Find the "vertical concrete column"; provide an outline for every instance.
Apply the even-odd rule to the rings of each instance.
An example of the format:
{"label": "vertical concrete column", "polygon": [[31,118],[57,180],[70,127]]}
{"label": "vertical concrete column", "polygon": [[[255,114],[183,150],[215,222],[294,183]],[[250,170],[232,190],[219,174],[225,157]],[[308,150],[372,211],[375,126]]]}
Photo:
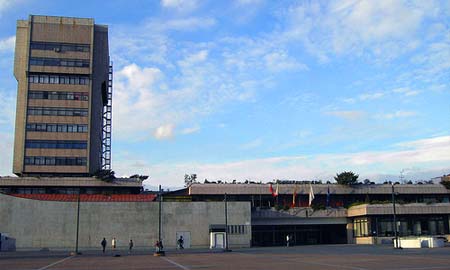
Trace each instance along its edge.
{"label": "vertical concrete column", "polygon": [[355,242],[353,236],[353,224],[350,219],[347,224],[346,226],[347,234],[347,244],[354,244]]}

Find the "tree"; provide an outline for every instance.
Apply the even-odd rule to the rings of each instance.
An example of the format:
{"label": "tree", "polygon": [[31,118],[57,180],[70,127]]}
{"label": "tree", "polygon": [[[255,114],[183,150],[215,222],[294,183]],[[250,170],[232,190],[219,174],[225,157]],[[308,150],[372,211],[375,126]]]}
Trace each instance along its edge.
{"label": "tree", "polygon": [[341,173],[336,175],[334,178],[337,182],[338,184],[343,185],[351,185],[358,184],[357,178],[358,180],[359,175],[352,173],[354,172],[348,171],[350,172],[345,171]]}
{"label": "tree", "polygon": [[186,187],[194,183],[196,183],[197,176],[196,174],[192,174],[190,175],[186,174],[184,175],[184,179],[185,185]]}

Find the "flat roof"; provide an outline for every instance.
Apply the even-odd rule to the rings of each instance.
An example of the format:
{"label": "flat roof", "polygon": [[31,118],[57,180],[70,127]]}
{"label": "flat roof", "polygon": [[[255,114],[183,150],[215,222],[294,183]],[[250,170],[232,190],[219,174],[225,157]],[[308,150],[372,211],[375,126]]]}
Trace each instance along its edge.
{"label": "flat roof", "polygon": [[97,178],[93,177],[14,177],[9,176],[5,177],[0,177],[0,187],[142,187],[142,181],[136,178],[117,178],[110,182],[107,182]]}
{"label": "flat roof", "polygon": [[[190,195],[222,195],[226,193],[230,195],[270,195],[271,193],[269,187],[270,184],[233,184],[229,183],[223,184],[202,184],[196,183],[189,186],[188,190]],[[330,194],[341,194],[345,195],[352,194],[391,194],[392,190],[392,186],[389,184],[377,184],[367,185],[363,184],[351,186],[347,186],[336,184],[312,184],[313,191],[315,195],[326,195],[329,187]],[[399,185],[395,185],[395,192],[402,194],[450,194],[450,190],[446,189],[442,184],[424,184],[420,185],[416,184],[401,184]],[[293,194],[294,190],[297,189],[297,194],[309,194],[310,190],[310,184],[279,184],[279,194]],[[274,191],[276,190],[276,184],[271,184]]]}

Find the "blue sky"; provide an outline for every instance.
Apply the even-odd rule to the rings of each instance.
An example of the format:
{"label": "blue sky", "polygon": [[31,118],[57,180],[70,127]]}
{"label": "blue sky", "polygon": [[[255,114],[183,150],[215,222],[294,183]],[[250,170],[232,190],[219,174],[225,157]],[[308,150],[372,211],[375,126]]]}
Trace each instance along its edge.
{"label": "blue sky", "polygon": [[402,170],[407,179],[427,179],[450,172],[450,44],[450,1],[273,1],[251,0],[223,1],[34,1],[30,0],[8,1],[0,0],[0,152],[0,175],[10,175],[14,126],[16,82],[12,74],[16,20],[35,14],[94,18],[96,23],[109,25],[111,58],[114,64],[113,133],[113,167],[117,175],[146,174],[151,176],[146,185],[182,186],[184,173],[197,173],[199,180],[244,180],[269,181],[273,179],[330,180],[338,171],[351,170],[374,181],[397,180]]}

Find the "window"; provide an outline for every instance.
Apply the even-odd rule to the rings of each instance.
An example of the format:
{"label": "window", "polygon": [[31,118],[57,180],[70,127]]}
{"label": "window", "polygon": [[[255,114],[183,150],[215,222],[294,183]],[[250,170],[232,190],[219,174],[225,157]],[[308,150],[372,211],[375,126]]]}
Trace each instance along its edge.
{"label": "window", "polygon": [[229,234],[245,234],[245,225],[228,225],[228,226],[227,230]]}
{"label": "window", "polygon": [[73,66],[80,67],[89,67],[89,60],[79,59],[68,59],[52,58],[48,58],[30,57],[30,65],[41,66],[62,66],[75,67]]}
{"label": "window", "polygon": [[26,140],[25,144],[26,148],[33,148],[54,149],[86,149],[87,147],[87,142],[85,141],[72,141],[52,140]]}
{"label": "window", "polygon": [[59,82],[59,77],[55,76],[50,76],[49,79],[49,83],[52,84],[58,84]]}
{"label": "window", "polygon": [[370,234],[370,228],[369,223],[367,218],[355,218],[353,222],[353,225],[354,237],[362,237],[369,236]]}
{"label": "window", "polygon": [[73,51],[82,52],[89,52],[90,50],[90,45],[88,44],[63,43],[51,42],[31,42],[30,47],[31,49],[40,50],[51,50],[57,52]]}
{"label": "window", "polygon": [[29,123],[25,126],[27,131],[36,132],[68,132],[68,130],[70,130],[69,132],[79,133],[83,133],[87,132],[88,128],[87,125],[83,124],[55,124],[35,123]]}
{"label": "window", "polygon": [[27,96],[31,99],[40,99],[61,100],[80,100],[85,101],[89,100],[88,95],[87,93],[79,92],[58,92],[38,91],[29,91]]}
{"label": "window", "polygon": [[47,124],[47,132],[57,132],[57,125],[55,124]]}
{"label": "window", "polygon": [[[30,84],[31,83],[48,84],[67,84],[82,85],[86,85],[90,82],[88,76],[84,75],[71,76],[50,74],[31,74],[28,76]],[[70,65],[75,66],[75,64],[70,64],[70,61],[64,61],[63,64],[66,65]]]}
{"label": "window", "polygon": [[86,166],[88,160],[84,157],[25,157],[24,159],[25,165],[31,165],[50,166]]}
{"label": "window", "polygon": [[61,116],[79,116],[84,117],[88,115],[88,110],[86,109],[70,108],[61,108],[47,107],[43,108],[37,107],[29,107],[28,110],[28,114],[31,115]]}

